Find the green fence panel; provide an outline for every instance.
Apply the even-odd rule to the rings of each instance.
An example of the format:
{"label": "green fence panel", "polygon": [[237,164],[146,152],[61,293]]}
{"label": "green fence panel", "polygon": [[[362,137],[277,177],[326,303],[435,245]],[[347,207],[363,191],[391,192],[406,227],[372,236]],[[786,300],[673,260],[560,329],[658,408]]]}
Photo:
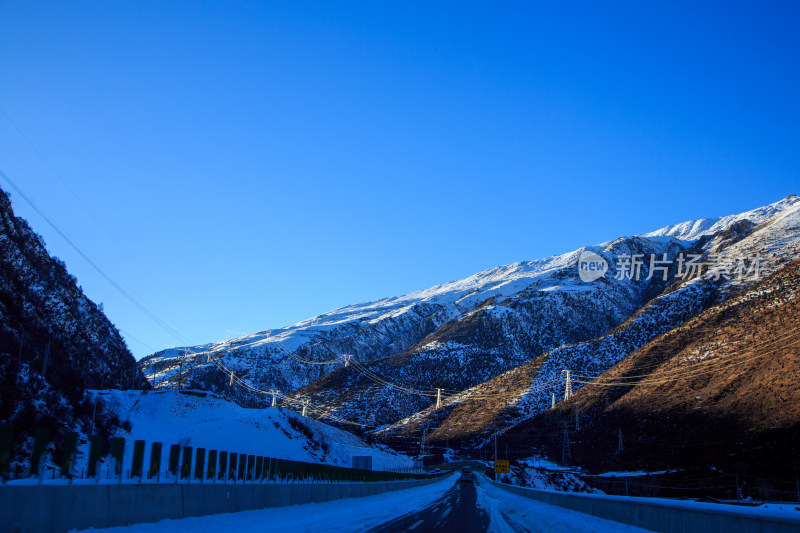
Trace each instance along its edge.
{"label": "green fence panel", "polygon": [[269,457],[265,457],[265,469],[266,473],[264,478],[268,480],[273,480],[275,477],[275,460]]}
{"label": "green fence panel", "polygon": [[148,473],[148,478],[151,479],[155,477],[160,477],[161,464],[162,454],[162,450],[163,446],[161,442],[152,443],[151,448],[150,463]]}
{"label": "green fence panel", "polygon": [[222,451],[219,454],[219,466],[218,479],[223,480],[226,478],[228,471],[228,452]]}
{"label": "green fence panel", "polygon": [[174,444],[170,445],[170,449],[168,461],[168,469],[171,474],[177,478],[179,472],[180,458],[180,445]]}
{"label": "green fence panel", "polygon": [[183,448],[183,450],[180,475],[181,479],[189,479],[191,472],[191,468],[192,452],[193,448],[191,446],[187,446]]}
{"label": "green fence panel", "polygon": [[125,448],[125,439],[123,438],[120,437],[112,439],[112,444],[111,455],[115,462],[114,465],[114,472],[116,477],[121,479],[122,473],[124,452]]}
{"label": "green fence panel", "polygon": [[103,452],[103,445],[104,443],[102,435],[93,435],[89,437],[90,448],[87,469],[87,477],[92,478],[98,477],[97,467]]}
{"label": "green fence panel", "polygon": [[46,450],[49,443],[50,433],[49,428],[40,428],[35,429],[33,446],[29,476],[38,476],[40,467],[41,459],[42,456]]}
{"label": "green fence panel", "polygon": [[216,478],[217,456],[217,450],[209,450],[208,454],[208,458],[207,471],[206,479],[210,480],[214,480]]}
{"label": "green fence panel", "polygon": [[197,448],[196,452],[195,463],[195,470],[194,479],[200,480],[202,482],[204,478],[205,466],[205,454],[206,450],[203,448]]}
{"label": "green fence panel", "polygon": [[229,453],[228,466],[228,479],[231,480],[236,481],[237,454],[233,452]]}
{"label": "green fence panel", "polygon": [[69,432],[65,434],[64,441],[62,463],[60,472],[62,477],[72,478],[72,468],[74,464],[74,460],[77,449],[78,439],[78,432]]}
{"label": "green fence panel", "polygon": [[0,478],[6,480],[8,476],[11,453],[13,441],[13,424],[9,423],[0,424]]}
{"label": "green fence panel", "polygon": [[255,462],[255,455],[248,455],[247,458],[245,477],[245,480],[250,481],[254,480]]}
{"label": "green fence panel", "polygon": [[263,462],[264,458],[261,456],[257,456],[255,459],[254,481],[260,481],[262,478],[263,466]]}
{"label": "green fence panel", "polygon": [[142,478],[144,460],[145,442],[144,440],[135,440],[134,443],[132,463],[131,464],[130,478]]}
{"label": "green fence panel", "polygon": [[245,478],[246,470],[247,456],[243,454],[238,454],[238,480],[242,482]]}

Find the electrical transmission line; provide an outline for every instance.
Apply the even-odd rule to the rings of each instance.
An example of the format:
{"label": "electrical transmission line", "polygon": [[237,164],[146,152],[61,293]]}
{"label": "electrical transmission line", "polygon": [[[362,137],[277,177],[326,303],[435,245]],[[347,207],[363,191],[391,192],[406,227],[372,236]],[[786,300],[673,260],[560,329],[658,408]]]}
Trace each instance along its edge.
{"label": "electrical transmission line", "polygon": [[157,325],[174,337],[189,344],[189,340],[159,317],[137,298],[132,295],[119,284],[82,250],[67,233],[63,230],[38,206],[0,169],[0,175],[29,206],[37,212],[54,231],[63,238],[66,243],[77,253],[96,271],[121,294],[138,309]]}

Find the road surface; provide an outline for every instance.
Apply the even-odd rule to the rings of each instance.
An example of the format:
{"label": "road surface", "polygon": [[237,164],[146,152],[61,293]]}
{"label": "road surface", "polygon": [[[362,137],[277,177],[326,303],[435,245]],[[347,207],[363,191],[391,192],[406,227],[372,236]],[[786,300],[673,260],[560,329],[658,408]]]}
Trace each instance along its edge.
{"label": "road surface", "polygon": [[641,529],[549,505],[510,493],[492,485],[482,475],[473,475],[474,482],[456,482],[445,492],[438,495],[427,504],[421,501],[416,510],[396,518],[390,519],[368,530],[372,533],[387,533],[410,531],[414,533],[427,532],[446,532],[467,533],[480,532],[515,533],[624,533],[645,532]]}
{"label": "road surface", "polygon": [[416,533],[427,531],[466,533],[487,531],[501,533],[646,533],[641,529],[552,506],[511,493],[494,486],[481,476],[476,476],[477,484],[458,482],[458,473],[429,485],[365,497],[257,510],[137,524],[105,530],[122,533],[215,533],[234,531],[242,533],[272,531],[299,533],[335,532],[348,533],[409,531]]}
{"label": "road surface", "polygon": [[455,531],[462,533],[477,533],[487,531],[489,526],[489,515],[477,506],[477,491],[473,482],[460,482],[455,484],[444,494],[430,503],[427,507],[413,513],[391,521],[371,530],[375,533],[387,533],[399,531],[412,531],[416,533],[428,532]]}

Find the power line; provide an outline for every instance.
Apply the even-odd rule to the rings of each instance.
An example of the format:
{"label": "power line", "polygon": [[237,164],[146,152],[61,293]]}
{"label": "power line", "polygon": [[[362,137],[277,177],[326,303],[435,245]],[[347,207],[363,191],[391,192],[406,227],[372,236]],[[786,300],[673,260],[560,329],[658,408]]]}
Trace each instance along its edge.
{"label": "power line", "polygon": [[144,314],[165,331],[174,337],[179,339],[188,344],[189,340],[171,327],[121,286],[112,278],[77,245],[67,234],[14,183],[1,169],[0,175],[26,202],[35,211],[44,219],[50,227],[63,238],[67,244],[71,247],[94,269],[110,284]]}
{"label": "power line", "polygon": [[[742,365],[748,362],[758,359],[782,349],[791,347],[800,344],[800,332],[785,336],[792,342],[753,356],[742,359],[735,358],[708,363],[699,362],[696,366],[706,368],[692,369],[676,369],[675,373],[669,374],[665,377],[660,376],[649,379],[642,379],[638,381],[627,382],[625,381],[600,381],[600,379],[593,381],[576,381],[585,385],[608,386],[606,387],[621,386],[626,386],[630,387],[642,385],[652,385],[669,383],[692,377],[705,375],[720,370]],[[753,350],[758,350],[756,346]]]}
{"label": "power line", "polygon": [[[795,336],[796,332],[791,332],[777,337],[773,337],[767,340],[755,344],[750,350],[754,350],[764,348]],[[647,365],[642,365],[634,363],[637,370],[649,369],[654,370],[659,368],[674,361],[674,359],[670,359]],[[636,375],[628,374],[618,377],[617,381],[629,379],[635,384],[638,379],[652,377],[652,372],[649,373]],[[719,355],[715,360],[707,363],[705,359],[697,361],[691,361],[689,363],[697,366],[704,365],[712,366],[725,363],[725,360],[719,359]],[[688,369],[684,367],[660,372],[659,376],[662,377],[668,375],[685,373]],[[596,376],[573,374],[573,376],[593,380],[603,378],[603,374]],[[586,383],[584,380],[579,383]]]}
{"label": "power line", "polygon": [[164,286],[155,276],[150,273],[110,230],[104,223],[101,218],[96,215],[44,155],[5,110],[0,105],[0,112],[44,163],[52,173],[67,189],[83,208],[94,220],[97,225],[102,228],[123,252],[131,259],[133,263],[153,281],[163,293],[167,295],[195,320],[198,321],[196,316],[192,311],[173,295],[171,291]]}

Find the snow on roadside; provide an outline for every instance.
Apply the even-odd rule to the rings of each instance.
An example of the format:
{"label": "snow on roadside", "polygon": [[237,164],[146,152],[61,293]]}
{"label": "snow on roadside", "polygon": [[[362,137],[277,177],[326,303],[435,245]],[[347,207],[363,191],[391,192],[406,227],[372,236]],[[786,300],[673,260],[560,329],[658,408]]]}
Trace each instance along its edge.
{"label": "snow on roadside", "polygon": [[598,533],[611,532],[632,533],[648,531],[643,529],[550,505],[523,497],[503,490],[494,486],[482,477],[478,486],[478,506],[486,511],[490,518],[489,533],[516,533],[521,529],[525,531],[549,531],[563,533]]}

